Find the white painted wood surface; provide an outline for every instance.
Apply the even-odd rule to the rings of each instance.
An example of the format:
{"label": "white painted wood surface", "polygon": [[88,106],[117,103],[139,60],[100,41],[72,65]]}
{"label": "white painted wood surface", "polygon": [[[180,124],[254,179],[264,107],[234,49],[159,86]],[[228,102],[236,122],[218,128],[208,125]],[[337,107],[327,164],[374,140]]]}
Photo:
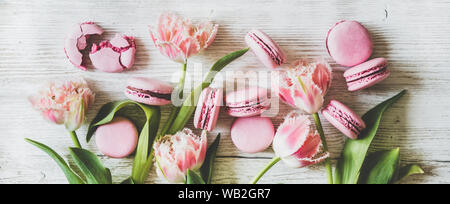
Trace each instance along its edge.
{"label": "white painted wood surface", "polygon": [[[409,178],[401,183],[450,183],[450,102],[450,37],[450,1],[390,0],[367,1],[361,0],[348,1],[334,0],[287,1],[277,0],[231,0],[223,1],[201,0],[196,1],[174,0],[109,0],[0,0],[0,126],[0,183],[66,183],[65,177],[55,163],[44,153],[24,142],[25,137],[35,139],[52,147],[67,158],[67,146],[71,145],[70,139],[63,127],[47,123],[29,105],[26,96],[45,79],[80,76],[85,77],[97,95],[96,102],[89,111],[88,119],[92,119],[102,104],[110,101],[124,99],[122,91],[126,79],[132,76],[149,76],[168,80],[180,67],[159,54],[150,39],[147,26],[154,23],[162,11],[174,11],[196,21],[207,17],[221,25],[219,33],[212,47],[202,54],[192,59],[191,63],[203,63],[204,71],[217,59],[227,53],[245,47],[244,35],[252,27],[262,29],[273,37],[288,54],[289,63],[302,56],[326,58],[337,68],[325,51],[324,41],[328,28],[340,19],[354,19],[360,21],[371,31],[375,44],[374,57],[385,57],[390,61],[391,77],[377,86],[355,93],[348,92],[340,71],[335,72],[332,88],[326,99],[335,98],[351,106],[357,113],[362,114],[378,103],[407,88],[409,93],[389,110],[385,116],[371,150],[379,150],[401,147],[401,160],[403,164],[418,163],[425,169],[426,174]],[[138,47],[136,62],[133,70],[118,74],[106,74],[91,69],[87,72],[80,71],[69,64],[65,57],[63,49],[64,36],[70,25],[87,20],[95,21],[106,30],[105,39],[117,32],[136,36]],[[222,113],[217,130],[213,133],[222,132],[224,136],[219,149],[213,183],[247,183],[274,155],[271,150],[257,154],[245,154],[236,150],[229,137],[229,129],[233,119]],[[261,183],[326,183],[325,171],[322,165],[299,169],[290,169],[280,162],[262,179]],[[130,175],[132,159],[111,159],[101,157],[106,166],[112,169],[114,182],[119,182]],[[340,133],[327,122],[323,121],[333,159],[338,158],[345,139]],[[229,66],[225,70],[265,70],[251,52]],[[277,126],[289,110],[288,106],[282,106],[280,113],[273,121]],[[163,183],[152,170],[148,183]],[[83,142],[83,146],[99,154],[93,141],[88,145]],[[83,141],[86,131],[86,125],[77,132]],[[169,111],[165,107],[164,115]]]}

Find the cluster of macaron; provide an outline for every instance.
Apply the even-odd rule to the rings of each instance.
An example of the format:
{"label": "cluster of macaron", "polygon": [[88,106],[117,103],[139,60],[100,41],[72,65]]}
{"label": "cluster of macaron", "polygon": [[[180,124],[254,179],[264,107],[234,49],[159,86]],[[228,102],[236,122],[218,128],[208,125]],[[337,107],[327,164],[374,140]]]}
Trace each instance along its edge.
{"label": "cluster of macaron", "polygon": [[76,25],[72,28],[70,33],[66,36],[64,50],[69,61],[75,66],[83,70],[87,70],[87,66],[85,65],[83,52],[90,50],[88,57],[89,57],[94,67],[99,70],[104,72],[115,73],[121,72],[132,67],[134,63],[136,49],[136,45],[134,37],[124,35],[116,34],[114,38],[110,40],[106,40],[97,44],[89,42],[89,38],[93,35],[102,35],[105,31],[93,22],[85,22]]}
{"label": "cluster of macaron", "polygon": [[[387,60],[384,58],[377,58],[367,61],[371,57],[373,50],[373,42],[369,32],[363,25],[356,21],[344,21],[337,22],[329,31],[326,40],[326,47],[330,56],[336,61],[336,63],[345,67],[350,67],[343,73],[347,83],[349,91],[358,91],[372,86],[380,82],[389,77],[390,72],[387,68]],[[365,127],[364,121],[351,109],[342,103],[336,100],[331,100],[329,104],[322,110],[322,114],[328,121],[345,135],[356,140]],[[246,42],[258,58],[266,67],[274,69],[278,68],[286,62],[286,56],[283,50],[266,34],[259,30],[251,30],[246,37]],[[253,142],[258,141],[259,143],[260,138],[251,141]],[[262,124],[256,128],[263,128]],[[239,123],[237,123],[236,127],[239,127]],[[240,140],[246,140],[241,138]]]}
{"label": "cluster of macaron", "polygon": [[234,144],[241,152],[254,153],[263,151],[271,145],[274,135],[274,126],[269,118],[259,117],[262,113],[270,108],[270,102],[267,96],[267,90],[259,87],[251,87],[239,90],[228,93],[224,98],[222,89],[218,88],[207,88],[202,91],[198,102],[193,121],[194,127],[208,131],[212,131],[216,125],[220,111],[220,109],[225,99],[226,113],[229,115],[237,118],[234,122],[231,129],[231,137]]}

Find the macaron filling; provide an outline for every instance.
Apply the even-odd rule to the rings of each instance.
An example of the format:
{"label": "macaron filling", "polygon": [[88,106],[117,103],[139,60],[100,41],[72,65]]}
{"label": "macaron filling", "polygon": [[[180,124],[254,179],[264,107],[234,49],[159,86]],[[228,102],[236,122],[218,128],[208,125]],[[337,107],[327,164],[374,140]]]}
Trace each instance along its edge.
{"label": "macaron filling", "polygon": [[167,93],[159,93],[147,90],[136,88],[129,86],[128,86],[126,90],[128,94],[135,95],[141,98],[151,98],[153,97],[170,101],[171,99],[171,93],[165,94]]}
{"label": "macaron filling", "polygon": [[259,37],[258,37],[256,33],[252,33],[248,36],[251,38],[265,50],[269,55],[276,63],[277,65],[281,65],[283,63],[279,53],[275,50],[278,50],[272,47],[266,43]]}
{"label": "macaron filling", "polygon": [[358,135],[359,135],[364,128],[355,120],[354,121],[353,117],[337,108],[332,104],[331,103],[326,107],[325,111],[342,124],[354,133]]}
{"label": "macaron filling", "polygon": [[240,106],[236,104],[232,105],[228,105],[227,108],[228,113],[244,113],[255,112],[255,110],[266,110],[269,108],[270,102],[269,100],[262,100],[264,101],[259,101],[256,103],[251,103],[247,102],[241,105]]}

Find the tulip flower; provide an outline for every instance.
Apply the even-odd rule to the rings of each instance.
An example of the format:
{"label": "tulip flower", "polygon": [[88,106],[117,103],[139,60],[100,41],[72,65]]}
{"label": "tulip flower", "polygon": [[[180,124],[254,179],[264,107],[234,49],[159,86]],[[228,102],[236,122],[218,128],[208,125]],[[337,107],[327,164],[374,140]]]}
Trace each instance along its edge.
{"label": "tulip flower", "polygon": [[276,156],[259,175],[255,177],[252,183],[255,184],[270,168],[281,160],[290,167],[299,168],[304,167],[322,162],[329,157],[329,153],[325,151],[322,145],[321,138],[317,131],[313,128],[309,119],[306,115],[303,115],[296,111],[293,111],[286,116],[284,121],[277,130],[273,143],[273,148]]}
{"label": "tulip flower", "polygon": [[[299,60],[294,62],[288,70],[279,70],[275,76],[279,79],[278,87],[280,99],[292,106],[304,111],[305,112],[313,115],[315,123],[321,139],[324,151],[328,151],[326,140],[318,113],[318,111],[322,108],[324,101],[324,97],[330,88],[332,79],[332,70],[328,63],[324,61],[315,61],[311,62],[306,60]],[[325,161],[325,166],[327,170],[328,182],[333,184],[331,164],[328,158]]]}
{"label": "tulip flower", "polygon": [[174,135],[167,135],[159,139],[153,146],[157,169],[157,173],[160,177],[164,177],[168,181],[172,183],[184,183],[186,180],[186,175],[188,170],[194,171],[199,169],[202,165],[206,156],[207,146],[207,139],[206,134],[202,134],[201,137],[197,136],[189,129],[186,128]]}
{"label": "tulip flower", "polygon": [[63,81],[55,81],[49,82],[40,90],[38,95],[28,97],[34,109],[40,111],[45,120],[58,124],[65,124],[66,128],[70,133],[74,142],[76,147],[81,147],[75,133],[75,131],[83,124],[87,108],[93,103],[95,96],[84,79],[77,79],[79,80]]}
{"label": "tulip flower", "polygon": [[[196,25],[192,23],[189,19],[184,18],[172,13],[162,13],[159,18],[158,22],[156,26],[150,26],[150,31],[151,37],[155,45],[159,50],[161,54],[176,62],[183,64],[181,77],[174,93],[178,93],[179,98],[182,100],[187,67],[187,59],[190,57],[199,53],[210,46],[215,39],[218,29],[218,25],[208,21],[203,22]],[[180,107],[174,107],[172,110],[166,123],[162,129],[161,133],[165,134],[172,124],[179,111]]]}
{"label": "tulip flower", "polygon": [[164,55],[176,62],[185,63],[188,58],[196,54],[209,47],[214,40],[218,29],[218,25],[211,22],[205,22],[195,25],[189,20],[171,13],[163,13],[160,17],[157,26],[150,28],[151,37],[155,45],[160,51]]}
{"label": "tulip flower", "polygon": [[281,99],[288,104],[311,114],[317,113],[323,105],[324,101],[324,97],[328,91],[331,85],[332,75],[331,76],[332,71],[330,66],[325,62],[309,62],[305,60],[299,60],[294,62],[290,68],[286,70],[282,70],[278,71],[278,76],[280,81],[279,86],[279,94]]}

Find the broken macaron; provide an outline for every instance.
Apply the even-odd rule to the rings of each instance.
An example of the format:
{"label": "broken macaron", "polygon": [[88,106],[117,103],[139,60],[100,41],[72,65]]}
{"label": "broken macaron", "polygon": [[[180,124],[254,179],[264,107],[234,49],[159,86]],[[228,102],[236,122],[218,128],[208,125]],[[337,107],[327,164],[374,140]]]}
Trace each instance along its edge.
{"label": "broken macaron", "polygon": [[121,72],[127,69],[131,68],[134,63],[135,54],[136,50],[136,45],[134,37],[123,35],[116,34],[114,38],[109,41],[104,41],[99,44],[93,44],[91,52],[89,56],[95,68],[100,70],[104,72],[115,73]]}
{"label": "broken macaron", "polygon": [[77,24],[67,36],[65,42],[65,48],[64,46],[65,53],[68,59],[72,64],[78,68],[83,70],[87,70],[86,66],[83,63],[83,56],[81,52],[87,48],[87,42],[88,38],[92,35],[102,35],[104,31],[99,26],[92,22],[86,22]]}

